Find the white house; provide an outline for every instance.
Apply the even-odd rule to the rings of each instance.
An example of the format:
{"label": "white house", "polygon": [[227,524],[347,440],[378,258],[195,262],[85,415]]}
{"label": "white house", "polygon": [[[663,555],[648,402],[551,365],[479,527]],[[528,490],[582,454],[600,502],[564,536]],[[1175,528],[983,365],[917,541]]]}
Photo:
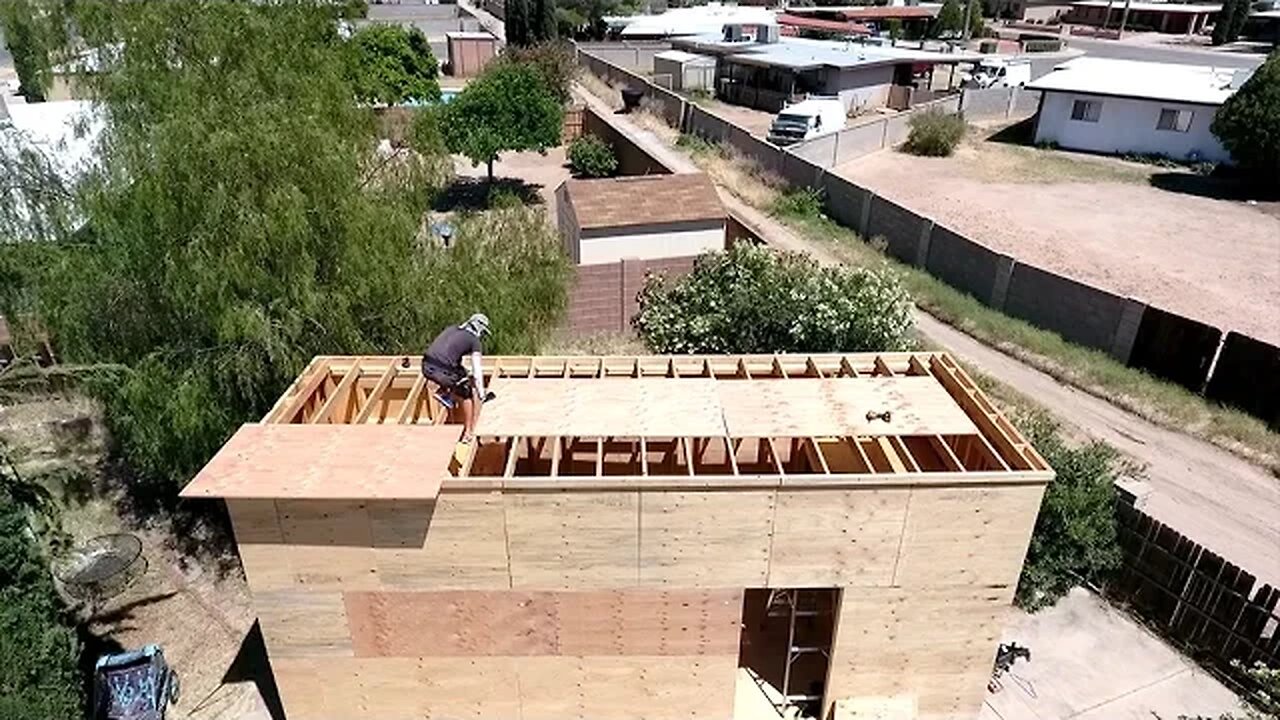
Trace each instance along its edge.
{"label": "white house", "polygon": [[1053,143],[1063,148],[1113,154],[1157,154],[1177,159],[1229,162],[1232,158],[1209,129],[1220,105],[1237,90],[1252,71],[1196,66],[1086,57],[1067,61],[1026,87],[1043,92],[1034,133],[1036,143]]}
{"label": "white house", "polygon": [[777,25],[777,20],[773,12],[763,7],[753,6],[724,5],[718,2],[712,2],[705,5],[675,8],[657,15],[644,15],[627,18],[612,18],[614,24],[623,26],[619,36],[625,40],[653,39],[688,36],[720,32],[727,24],[760,26]]}

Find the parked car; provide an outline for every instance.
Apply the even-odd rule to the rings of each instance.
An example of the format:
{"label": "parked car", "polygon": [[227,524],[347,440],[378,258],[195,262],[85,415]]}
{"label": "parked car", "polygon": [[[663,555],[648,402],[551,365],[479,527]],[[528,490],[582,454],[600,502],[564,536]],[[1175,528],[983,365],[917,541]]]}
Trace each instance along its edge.
{"label": "parked car", "polygon": [[962,80],[965,87],[983,88],[1022,87],[1031,81],[1031,64],[1029,60],[1009,60],[1001,58],[990,58],[981,60],[971,72],[962,73]]}
{"label": "parked car", "polygon": [[774,119],[767,136],[769,141],[780,146],[784,146],[808,140],[821,135],[841,130],[845,127],[846,113],[845,106],[840,99],[832,97],[821,97],[808,99],[782,109]]}

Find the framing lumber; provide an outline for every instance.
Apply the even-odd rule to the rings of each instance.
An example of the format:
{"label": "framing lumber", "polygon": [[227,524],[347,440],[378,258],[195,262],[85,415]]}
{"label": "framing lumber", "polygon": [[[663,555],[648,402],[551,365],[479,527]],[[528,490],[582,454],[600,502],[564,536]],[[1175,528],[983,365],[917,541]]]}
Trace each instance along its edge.
{"label": "framing lumber", "polygon": [[357,358],[352,367],[343,377],[341,381],[316,414],[307,421],[311,424],[318,424],[329,423],[339,403],[349,401],[351,390],[360,376],[360,359]]}
{"label": "framing lumber", "polygon": [[384,372],[365,400],[356,416],[352,421],[353,424],[361,424],[365,423],[389,386],[397,375],[396,368],[392,364]]}

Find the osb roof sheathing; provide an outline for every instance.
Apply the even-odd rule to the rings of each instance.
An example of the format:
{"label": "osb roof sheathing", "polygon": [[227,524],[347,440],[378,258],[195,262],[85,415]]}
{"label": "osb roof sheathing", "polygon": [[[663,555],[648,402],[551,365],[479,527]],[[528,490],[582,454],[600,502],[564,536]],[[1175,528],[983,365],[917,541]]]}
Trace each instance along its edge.
{"label": "osb roof sheathing", "polygon": [[691,174],[652,175],[604,179],[566,181],[568,197],[579,226],[582,230],[668,224],[725,219],[727,214],[710,180],[704,173]]}
{"label": "osb roof sheathing", "polygon": [[368,499],[434,500],[447,473],[460,433],[459,425],[351,425],[247,424],[241,427],[180,494],[185,498]]}

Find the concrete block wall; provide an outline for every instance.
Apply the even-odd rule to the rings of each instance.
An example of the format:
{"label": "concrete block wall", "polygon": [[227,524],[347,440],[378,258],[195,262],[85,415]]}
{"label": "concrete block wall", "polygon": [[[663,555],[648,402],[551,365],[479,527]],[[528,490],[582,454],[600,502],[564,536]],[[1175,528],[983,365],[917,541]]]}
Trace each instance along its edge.
{"label": "concrete block wall", "polygon": [[1019,263],[1014,267],[1003,309],[1008,314],[1028,321],[1037,326],[1053,330],[1071,342],[1109,352],[1120,361],[1127,361],[1141,314],[1141,303],[1029,265]]}
{"label": "concrete block wall", "polygon": [[1230,404],[1266,421],[1273,429],[1280,430],[1280,347],[1233,332],[1228,332],[1206,389],[1206,395],[1211,399]]}
{"label": "concrete block wall", "polygon": [[969,294],[994,307],[1003,307],[1014,264],[1012,257],[991,250],[941,225],[933,225],[926,240],[924,268],[948,284]]}
{"label": "concrete block wall", "polygon": [[645,151],[605,118],[601,117],[594,108],[586,107],[582,113],[582,126],[585,133],[598,137],[611,146],[618,160],[618,174],[625,176],[656,174],[670,174],[671,170],[659,160]]}
{"label": "concrete block wall", "polygon": [[570,290],[567,316],[570,332],[577,335],[629,332],[631,319],[639,310],[637,297],[650,273],[657,273],[673,279],[681,277],[691,271],[696,257],[649,259],[625,259],[616,263],[574,267],[574,276]]}

